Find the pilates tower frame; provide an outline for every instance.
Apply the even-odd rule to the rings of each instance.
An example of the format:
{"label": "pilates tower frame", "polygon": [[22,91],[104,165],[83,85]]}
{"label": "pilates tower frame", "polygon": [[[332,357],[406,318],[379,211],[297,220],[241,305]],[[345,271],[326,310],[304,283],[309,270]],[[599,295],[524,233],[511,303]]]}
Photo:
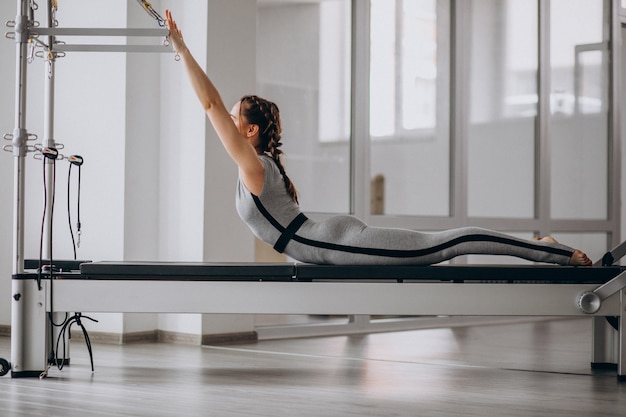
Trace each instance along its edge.
{"label": "pilates tower frame", "polygon": [[[15,39],[16,58],[15,120],[13,133],[4,136],[12,141],[9,146],[14,158],[14,182],[13,193],[14,209],[13,228],[11,333],[12,373],[19,376],[37,376],[46,369],[47,355],[43,352],[30,352],[33,335],[48,334],[46,321],[39,320],[46,317],[44,290],[31,279],[19,279],[24,273],[24,223],[25,159],[28,152],[34,150],[27,142],[37,139],[36,135],[29,133],[26,124],[27,100],[27,74],[29,43],[32,37],[47,38],[46,46],[48,65],[46,69],[43,148],[57,148],[54,136],[54,93],[55,83],[54,70],[57,54],[72,51],[146,53],[169,53],[174,52],[165,42],[161,45],[74,45],[56,42],[56,36],[153,37],[165,37],[168,33],[167,28],[147,29],[73,28],[56,28],[52,16],[53,0],[46,0],[46,27],[41,26],[35,19],[32,0],[17,0],[17,14],[15,20],[6,24],[14,30],[6,35]],[[52,259],[52,238],[51,234],[52,220],[50,207],[48,205],[44,227],[44,259]],[[50,194],[54,186],[52,182],[52,161],[46,160],[47,181],[46,188]],[[43,328],[32,328],[35,323],[43,324]],[[46,348],[51,341],[46,340]]]}

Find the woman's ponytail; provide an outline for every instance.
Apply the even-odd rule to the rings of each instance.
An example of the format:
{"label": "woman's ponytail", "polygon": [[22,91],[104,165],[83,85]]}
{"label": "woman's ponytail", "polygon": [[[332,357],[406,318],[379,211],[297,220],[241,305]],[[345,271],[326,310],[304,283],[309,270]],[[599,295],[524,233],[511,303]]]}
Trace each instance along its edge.
{"label": "woman's ponytail", "polygon": [[259,125],[259,135],[263,152],[268,152],[277,166],[283,178],[286,190],[294,202],[298,203],[297,192],[294,185],[286,173],[281,158],[282,153],[281,146],[281,123],[279,110],[275,103],[266,100],[254,95],[249,96],[244,96],[241,100],[241,110],[242,114],[248,123]]}

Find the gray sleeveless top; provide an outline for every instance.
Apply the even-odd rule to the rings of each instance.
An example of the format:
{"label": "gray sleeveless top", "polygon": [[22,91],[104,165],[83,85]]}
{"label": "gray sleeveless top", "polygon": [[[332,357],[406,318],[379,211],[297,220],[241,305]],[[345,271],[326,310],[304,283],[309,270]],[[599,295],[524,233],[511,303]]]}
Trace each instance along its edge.
{"label": "gray sleeveless top", "polygon": [[282,175],[273,160],[268,155],[258,155],[264,167],[264,182],[262,191],[259,196],[254,196],[246,187],[240,178],[237,183],[236,202],[236,208],[239,215],[257,237],[270,245],[274,246],[280,237],[282,233],[295,218],[302,215],[299,206],[294,202],[286,191]]}

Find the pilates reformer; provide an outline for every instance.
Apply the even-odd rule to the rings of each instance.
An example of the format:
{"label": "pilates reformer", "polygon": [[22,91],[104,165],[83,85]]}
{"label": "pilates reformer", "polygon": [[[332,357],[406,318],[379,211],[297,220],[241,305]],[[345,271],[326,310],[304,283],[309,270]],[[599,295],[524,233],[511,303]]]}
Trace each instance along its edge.
{"label": "pilates reformer", "polygon": [[[23,282],[26,298],[33,300],[29,323],[29,355],[21,359],[37,369],[12,373],[14,377],[39,375],[45,366],[45,327],[48,313],[76,311],[105,312],[259,314],[389,315],[414,316],[540,316],[591,317],[594,321],[594,328],[591,366],[595,368],[616,368],[619,381],[626,380],[624,365],[624,320],[626,308],[626,267],[617,266],[569,267],[546,265],[345,266],[315,265],[292,263],[197,263],[137,262],[84,262],[68,272],[57,272],[53,279],[42,281],[43,291],[38,291],[31,273],[13,277]],[[606,317],[615,318],[612,326],[607,324]]]}

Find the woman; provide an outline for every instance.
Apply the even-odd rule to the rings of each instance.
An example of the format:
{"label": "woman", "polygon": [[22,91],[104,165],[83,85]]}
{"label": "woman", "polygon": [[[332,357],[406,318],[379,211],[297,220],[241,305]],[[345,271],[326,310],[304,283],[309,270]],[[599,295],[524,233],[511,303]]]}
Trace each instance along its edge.
{"label": "woman", "polygon": [[182,60],[193,88],[228,154],[238,166],[239,177],[236,204],[239,215],[257,237],[298,261],[319,264],[404,264],[425,265],[437,263],[465,254],[490,254],[515,256],[533,261],[555,263],[565,265],[591,265],[590,259],[582,252],[560,244],[550,237],[532,241],[527,241],[489,230],[477,228],[464,228],[434,233],[426,233],[402,229],[390,229],[369,227],[353,216],[338,216],[322,222],[316,222],[309,219],[300,211],[296,191],[285,171],[281,161],[281,125],[279,111],[275,104],[256,96],[245,96],[228,112],[216,88],[188,50],[170,11],[165,10],[170,42]]}

